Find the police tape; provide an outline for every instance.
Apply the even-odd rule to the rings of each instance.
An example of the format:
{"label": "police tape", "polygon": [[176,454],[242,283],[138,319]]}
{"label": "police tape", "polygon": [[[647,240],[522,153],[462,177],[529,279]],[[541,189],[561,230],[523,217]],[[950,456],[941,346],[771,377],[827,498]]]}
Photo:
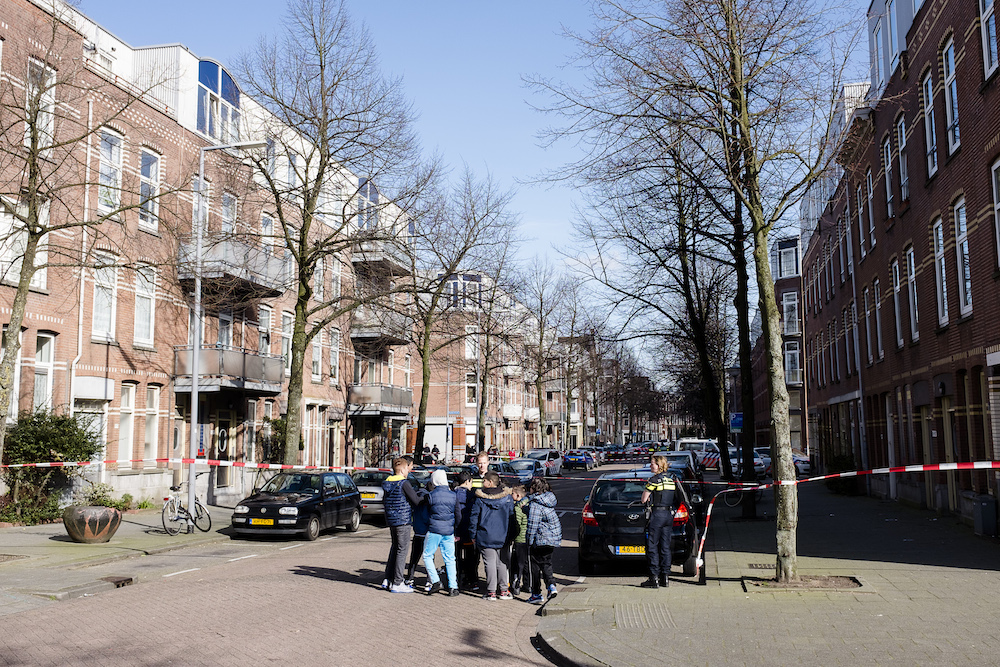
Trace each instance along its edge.
{"label": "police tape", "polygon": [[61,468],[99,466],[131,468],[132,464],[143,464],[152,463],[159,464],[206,465],[210,467],[227,467],[266,470],[296,470],[341,471],[374,470],[390,471],[386,468],[279,464],[246,462],[222,460],[182,458],[158,458],[150,459],[71,461],[7,464],[0,465],[0,469],[41,468]]}

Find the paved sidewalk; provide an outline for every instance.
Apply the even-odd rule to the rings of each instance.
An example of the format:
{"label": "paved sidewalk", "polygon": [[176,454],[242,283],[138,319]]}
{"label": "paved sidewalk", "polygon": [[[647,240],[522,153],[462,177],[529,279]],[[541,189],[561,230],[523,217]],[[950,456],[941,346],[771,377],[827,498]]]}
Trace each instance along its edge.
{"label": "paved sidewalk", "polygon": [[115,583],[101,579],[90,566],[122,559],[165,552],[186,547],[220,541],[230,541],[228,535],[220,532],[229,528],[232,509],[224,507],[208,507],[213,520],[210,532],[170,536],[163,530],[160,508],[125,513],[118,530],[108,543],[87,545],[71,542],[62,523],[47,524],[37,526],[0,528],[0,616],[37,607],[49,600],[68,599],[114,589]]}
{"label": "paved sidewalk", "polygon": [[861,665],[890,663],[994,665],[1000,650],[1000,606],[1000,541],[976,536],[956,519],[865,497],[846,497],[829,494],[820,482],[799,487],[800,515],[798,535],[799,573],[854,576],[864,585],[848,592],[766,590],[759,584],[773,576],[775,545],[774,503],[769,491],[759,510],[769,518],[749,523],[738,519],[739,509],[716,507],[708,540],[706,558],[707,586],[676,575],[668,589],[648,590],[631,585],[581,584],[569,587],[545,607],[538,626],[539,638],[566,663],[588,665],[711,664],[788,664]]}

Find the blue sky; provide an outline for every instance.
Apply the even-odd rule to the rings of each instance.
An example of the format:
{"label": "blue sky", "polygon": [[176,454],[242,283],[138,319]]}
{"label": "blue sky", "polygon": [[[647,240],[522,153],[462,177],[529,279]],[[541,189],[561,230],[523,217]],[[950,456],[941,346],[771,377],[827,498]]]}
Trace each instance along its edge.
{"label": "blue sky", "polygon": [[[502,185],[519,189],[513,208],[521,215],[523,235],[531,239],[524,254],[546,253],[555,257],[552,247],[565,247],[570,237],[574,191],[564,186],[515,184],[577,157],[571,145],[542,150],[535,136],[550,120],[530,108],[527,101],[538,97],[522,84],[522,75],[531,74],[560,78],[577,76],[561,68],[573,53],[573,43],[561,35],[563,26],[583,31],[591,24],[585,0],[510,1],[502,3],[395,0],[349,0],[351,15],[367,24],[382,57],[384,71],[404,77],[407,94],[420,114],[418,130],[426,150],[437,150],[457,174],[464,162],[480,175],[489,170]],[[237,54],[253,45],[259,35],[275,31],[285,11],[285,2],[260,0],[172,0],[164,5],[138,3],[133,0],[81,0],[79,9],[132,46],[182,43],[198,56],[232,64]]]}

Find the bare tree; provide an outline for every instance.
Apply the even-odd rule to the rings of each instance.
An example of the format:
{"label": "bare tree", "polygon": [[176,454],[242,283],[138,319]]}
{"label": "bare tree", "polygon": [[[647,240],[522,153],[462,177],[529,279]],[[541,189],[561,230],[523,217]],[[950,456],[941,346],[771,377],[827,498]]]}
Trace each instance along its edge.
{"label": "bare tree", "polygon": [[[160,141],[155,129],[135,123],[129,111],[147,104],[158,105],[147,93],[167,79],[158,72],[147,72],[145,89],[123,84],[84,52],[84,37],[75,24],[80,17],[70,5],[57,1],[38,4],[31,27],[10,35],[3,43],[4,73],[0,80],[0,280],[15,285],[9,304],[11,311],[3,337],[3,353],[0,362],[0,415],[9,413],[21,332],[31,290],[44,288],[49,273],[62,276],[67,268],[79,271],[139,267],[129,255],[137,248],[134,237],[137,218],[153,225],[170,225],[173,219],[165,197],[179,190],[165,181],[154,187],[123,171],[120,161],[123,139],[119,132],[109,132],[109,126],[129,129],[132,141]],[[0,458],[7,424],[0,419]],[[99,156],[108,158],[102,170],[93,166]]]}
{"label": "bare tree", "polygon": [[[432,165],[420,167],[411,106],[404,98],[401,81],[381,74],[375,46],[365,28],[351,20],[344,0],[291,0],[279,37],[266,37],[240,59],[238,67],[244,88],[265,111],[248,119],[252,137],[267,136],[268,148],[250,154],[256,178],[267,194],[267,209],[274,212],[274,229],[261,229],[264,244],[275,244],[293,264],[289,288],[295,297],[288,395],[286,462],[298,456],[302,417],[303,367],[307,346],[335,321],[354,310],[360,304],[382,304],[400,289],[391,285],[396,270],[405,273],[409,263],[411,207],[436,168]],[[342,258],[374,249],[396,259],[382,274],[357,276],[357,289],[317,291],[315,279],[324,268],[338,266]]]}

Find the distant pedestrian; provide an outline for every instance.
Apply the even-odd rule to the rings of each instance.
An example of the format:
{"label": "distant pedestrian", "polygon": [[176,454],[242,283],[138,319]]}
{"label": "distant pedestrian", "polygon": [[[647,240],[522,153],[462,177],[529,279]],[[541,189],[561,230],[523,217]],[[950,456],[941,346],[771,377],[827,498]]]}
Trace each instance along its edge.
{"label": "distant pedestrian", "polygon": [[428,576],[428,582],[424,592],[431,594],[441,590],[441,584],[434,560],[436,551],[440,548],[448,582],[450,597],[459,595],[455,555],[455,529],[461,520],[461,511],[458,505],[457,494],[448,487],[447,473],[440,469],[433,472],[431,478],[432,488],[428,497],[429,516],[429,530],[425,543],[423,554],[424,563]]}
{"label": "distant pedestrian", "polygon": [[552,568],[552,556],[555,548],[561,544],[562,528],[559,518],[555,511],[556,499],[548,482],[543,478],[534,478],[529,487],[528,518],[526,532],[526,541],[528,545],[531,570],[531,594],[527,602],[539,604],[542,600],[542,581],[546,585],[549,600],[558,594]]}
{"label": "distant pedestrian", "polygon": [[385,570],[385,577],[382,583],[382,587],[394,593],[413,593],[413,588],[404,583],[404,577],[406,561],[406,549],[410,542],[413,508],[423,502],[422,494],[418,493],[409,482],[407,478],[412,464],[403,457],[398,457],[392,461],[394,473],[382,483],[386,523],[389,529],[392,541]]}
{"label": "distant pedestrian", "polygon": [[652,588],[667,587],[672,563],[671,554],[671,544],[676,486],[673,477],[668,474],[668,459],[663,456],[655,455],[650,458],[650,468],[652,475],[647,482],[641,498],[642,504],[650,504],[650,509],[646,533],[646,556],[650,574],[649,579],[641,584],[642,587]]}
{"label": "distant pedestrian", "polygon": [[510,495],[510,489],[501,486],[500,477],[496,472],[490,471],[484,475],[482,488],[477,490],[475,494],[476,498],[470,518],[469,534],[482,556],[486,573],[487,585],[484,600],[509,600],[513,597],[509,591],[509,552],[506,548],[510,525],[513,515],[513,501]]}
{"label": "distant pedestrian", "polygon": [[472,487],[472,476],[469,470],[461,470],[458,475],[455,488],[458,508],[460,515],[459,523],[456,527],[456,534],[459,538],[457,546],[457,562],[459,587],[474,591],[479,590],[478,559],[474,543],[469,535],[469,529],[472,506],[475,499]]}
{"label": "distant pedestrian", "polygon": [[431,451],[432,462],[437,463],[440,459],[441,454],[440,450],[435,443]]}
{"label": "distant pedestrian", "polygon": [[526,541],[527,531],[527,508],[528,502],[526,488],[522,485],[513,486],[511,493],[514,504],[514,522],[516,526],[516,532],[512,547],[510,580],[511,578],[511,591],[514,596],[520,595],[521,589],[530,590],[530,569],[528,554],[528,546]]}

